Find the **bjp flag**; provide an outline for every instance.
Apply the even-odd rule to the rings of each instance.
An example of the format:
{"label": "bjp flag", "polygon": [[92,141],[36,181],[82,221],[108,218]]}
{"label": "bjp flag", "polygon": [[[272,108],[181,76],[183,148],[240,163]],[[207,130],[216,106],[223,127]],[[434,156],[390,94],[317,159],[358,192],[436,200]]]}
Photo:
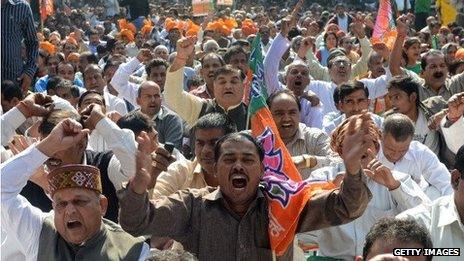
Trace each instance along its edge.
{"label": "bjp flag", "polygon": [[54,11],[54,5],[53,0],[41,0],[40,3],[40,11],[41,21],[45,21],[48,16],[53,15]]}
{"label": "bjp flag", "polygon": [[252,133],[262,144],[265,152],[265,156],[263,161],[265,172],[262,179],[261,184],[265,189],[265,193],[269,203],[269,227],[268,231],[272,250],[279,256],[283,255],[294,238],[300,213],[303,209],[312,195],[321,191],[336,188],[332,183],[303,181],[290,155],[280,137],[276,126],[269,109],[266,104],[267,92],[264,83],[264,77],[263,60],[259,34],[253,41],[249,64],[252,71],[252,79],[249,98],[250,98],[248,113],[251,124]]}

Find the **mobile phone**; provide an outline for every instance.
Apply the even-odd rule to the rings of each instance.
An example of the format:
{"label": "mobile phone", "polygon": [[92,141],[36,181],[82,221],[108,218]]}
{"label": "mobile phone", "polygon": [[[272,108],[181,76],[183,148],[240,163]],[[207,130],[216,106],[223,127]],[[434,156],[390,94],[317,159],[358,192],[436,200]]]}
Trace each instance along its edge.
{"label": "mobile phone", "polygon": [[171,154],[173,153],[174,147],[175,147],[173,143],[167,142],[164,144],[164,148]]}

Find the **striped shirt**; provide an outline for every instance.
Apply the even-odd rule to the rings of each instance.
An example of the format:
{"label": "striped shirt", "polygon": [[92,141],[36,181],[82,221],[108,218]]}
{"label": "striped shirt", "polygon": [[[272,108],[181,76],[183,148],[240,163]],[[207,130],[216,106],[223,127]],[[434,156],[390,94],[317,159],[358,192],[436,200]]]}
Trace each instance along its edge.
{"label": "striped shirt", "polygon": [[[1,9],[1,58],[2,68],[1,75],[3,80],[7,79],[15,81],[23,72],[33,78],[37,68],[36,63],[39,45],[33,19],[32,11],[26,0],[12,0],[4,1],[2,0]],[[21,47],[23,39],[27,53],[26,61],[23,62],[21,54]]]}

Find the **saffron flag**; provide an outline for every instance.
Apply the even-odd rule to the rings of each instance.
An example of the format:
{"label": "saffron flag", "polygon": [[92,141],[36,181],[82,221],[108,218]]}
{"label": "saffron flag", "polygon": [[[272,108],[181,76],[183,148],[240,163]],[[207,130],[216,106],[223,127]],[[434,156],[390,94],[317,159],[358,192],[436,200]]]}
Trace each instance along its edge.
{"label": "saffron flag", "polygon": [[192,0],[192,10],[193,16],[203,16],[207,15],[212,12],[213,12],[214,9],[213,2],[212,0]]}
{"label": "saffron flag", "polygon": [[395,21],[396,19],[394,9],[391,0],[379,0],[379,8],[371,40],[372,45],[384,43],[391,51],[392,49],[397,35]]}
{"label": "saffron flag", "polygon": [[41,0],[40,3],[40,13],[41,21],[45,21],[48,16],[53,15],[54,11],[54,5],[53,0]]}
{"label": "saffron flag", "polygon": [[262,54],[259,33],[252,43],[252,49],[249,62],[250,67],[253,72],[249,98],[248,114],[251,121],[251,127],[253,135],[262,143],[265,153],[264,161],[263,161],[265,172],[262,179],[261,184],[265,189],[265,193],[269,204],[269,233],[271,248],[278,256],[283,255],[294,238],[298,222],[299,216],[301,212],[312,195],[323,190],[336,188],[332,183],[302,181],[301,177],[290,155],[280,137],[277,128],[270,112],[266,105],[267,93],[264,83],[264,71]]}

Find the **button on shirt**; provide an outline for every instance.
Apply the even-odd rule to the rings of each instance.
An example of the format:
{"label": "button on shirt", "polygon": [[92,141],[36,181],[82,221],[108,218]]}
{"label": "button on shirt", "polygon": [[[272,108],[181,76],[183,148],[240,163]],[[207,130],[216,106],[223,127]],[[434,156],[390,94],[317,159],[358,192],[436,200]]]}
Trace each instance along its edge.
{"label": "button on shirt", "polygon": [[463,221],[461,220],[455,204],[454,198],[451,194],[450,196],[445,196],[438,199],[431,204],[424,204],[408,210],[407,210],[396,217],[404,219],[406,218],[413,219],[427,228],[429,232],[433,243],[433,247],[438,248],[460,248],[460,256],[445,256],[447,257],[434,256],[433,260],[455,261],[462,260],[464,248],[464,228]]}
{"label": "button on shirt", "polygon": [[432,200],[436,199],[439,196],[452,194],[453,190],[450,183],[451,176],[445,165],[439,161],[438,157],[426,146],[416,141],[412,141],[406,154],[398,162],[393,163],[388,160],[383,153],[382,146],[381,147],[378,156],[379,161],[389,169],[409,174],[412,178],[430,198]]}

